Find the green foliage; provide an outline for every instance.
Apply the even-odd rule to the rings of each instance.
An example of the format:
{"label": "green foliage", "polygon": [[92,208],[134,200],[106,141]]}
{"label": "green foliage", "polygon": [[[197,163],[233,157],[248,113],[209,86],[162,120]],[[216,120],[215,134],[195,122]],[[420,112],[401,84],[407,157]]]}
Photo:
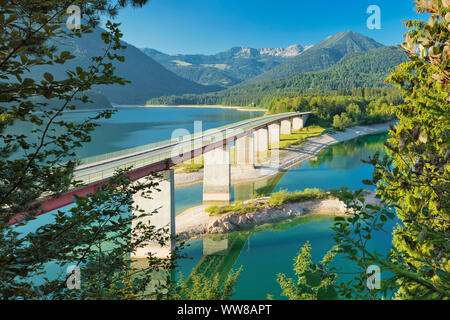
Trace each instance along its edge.
{"label": "green foliage", "polygon": [[[391,133],[392,137],[387,144],[391,157],[392,169],[382,162],[377,171],[379,188],[381,196],[388,201],[395,202],[397,215],[404,223],[394,231],[394,248],[393,263],[404,271],[400,275],[398,298],[403,299],[418,297],[433,299],[450,297],[450,270],[448,229],[450,229],[449,202],[450,179],[448,162],[449,158],[449,133],[450,95],[449,91],[450,77],[450,2],[433,0],[429,2],[416,1],[419,12],[427,12],[431,14],[428,22],[411,21],[405,22],[409,30],[403,47],[410,56],[411,61],[399,66],[388,79],[399,86],[406,97],[406,104],[393,109],[400,121]],[[415,46],[419,46],[420,52],[414,51]],[[403,273],[415,275],[410,277]]]}
{"label": "green foliage", "polygon": [[[279,113],[297,111],[312,111],[314,113],[308,121],[308,125],[317,125],[323,127],[331,127],[333,123],[333,117],[342,113],[347,113],[346,117],[352,120],[347,126],[358,124],[372,124],[385,122],[395,117],[392,113],[392,107],[398,105],[403,104],[403,100],[402,96],[398,90],[391,88],[355,88],[350,90],[345,89],[341,89],[335,92],[320,92],[301,95],[297,93],[291,97],[265,95],[260,101],[260,106],[268,109],[268,113]],[[216,103],[207,99],[203,101],[188,101],[176,100],[179,104],[188,103]]]}
{"label": "green foliage", "polygon": [[[64,121],[60,118],[64,111],[76,109],[75,102],[82,103],[90,102],[86,93],[95,85],[125,84],[125,80],[115,75],[112,61],[118,61],[122,58],[116,52],[122,48],[120,41],[121,34],[117,25],[109,22],[106,25],[110,32],[103,32],[102,37],[106,47],[102,55],[92,57],[90,65],[84,68],[78,66],[67,70],[65,79],[58,79],[48,72],[44,73],[44,79],[38,81],[28,77],[27,71],[39,67],[57,65],[64,65],[76,57],[68,51],[57,52],[46,40],[74,38],[93,32],[90,25],[83,26],[79,31],[71,31],[60,26],[66,17],[64,3],[46,8],[38,1],[32,1],[25,4],[9,2],[2,8],[1,17],[10,16],[1,30],[2,34],[0,45],[3,51],[0,61],[0,89],[1,114],[0,133],[0,216],[4,222],[17,213],[35,211],[34,202],[45,193],[46,196],[58,195],[72,186],[71,173],[76,164],[76,149],[91,140],[89,134],[97,127],[96,120],[112,116],[112,110],[105,111],[93,116],[78,124]],[[29,122],[33,128],[31,132],[15,132],[10,130],[16,122]],[[85,1],[79,4],[88,7],[95,5],[95,1]],[[108,10],[99,5],[98,12]],[[46,100],[53,101],[52,108]],[[28,25],[24,30],[19,25]]]}
{"label": "green foliage", "polygon": [[307,123],[327,127],[333,125],[333,127],[340,129],[358,124],[370,124],[388,121],[394,117],[388,108],[402,103],[401,97],[398,92],[391,90],[367,89],[361,90],[353,90],[347,95],[321,95],[299,96],[291,98],[274,98],[265,102],[270,113],[278,113],[296,111],[311,111],[315,113]]}
{"label": "green foliage", "polygon": [[[409,61],[398,66],[387,79],[398,86],[405,98],[405,103],[391,108],[399,121],[390,132],[390,138],[386,144],[388,155],[382,158],[376,153],[368,162],[375,167],[373,178],[365,183],[377,186],[377,194],[383,202],[380,206],[364,205],[360,192],[343,194],[341,198],[352,209],[360,211],[359,215],[347,218],[337,218],[334,226],[336,241],[346,256],[357,263],[361,272],[351,281],[342,285],[341,294],[349,298],[384,298],[389,290],[394,290],[396,299],[449,299],[450,295],[449,224],[449,148],[449,117],[450,112],[449,75],[450,2],[446,0],[418,1],[416,2],[418,13],[427,12],[430,16],[429,21],[408,21],[404,23],[409,30],[403,47],[409,56]],[[384,231],[384,224],[396,216],[401,220],[394,231],[392,247],[386,255],[370,250],[369,244],[373,231]],[[394,275],[388,278],[384,277],[381,290],[368,290],[366,286],[366,270],[370,264],[376,264],[384,271],[389,271]]]}
{"label": "green foliage", "polygon": [[247,202],[249,203],[245,203],[242,201],[236,201],[233,205],[225,206],[219,206],[215,205],[208,207],[205,211],[211,215],[222,215],[231,212],[239,213],[240,214],[244,214],[252,212],[255,212],[264,208],[264,205],[256,205],[253,203]]}
{"label": "green foliage", "polygon": [[392,206],[383,207],[367,204],[364,198],[364,190],[353,191],[346,189],[341,189],[334,193],[338,198],[345,203],[349,214],[355,212],[359,213],[355,215],[353,214],[346,217],[337,217],[332,228],[335,232],[334,240],[340,248],[340,252],[359,267],[359,271],[354,278],[346,282],[340,282],[339,294],[349,299],[376,299],[387,298],[389,293],[395,289],[395,284],[396,276],[388,278],[384,276],[382,280],[380,289],[369,290],[366,285],[368,277],[366,270],[371,265],[377,265],[384,271],[385,264],[380,265],[380,259],[384,259],[389,262],[392,257],[390,251],[384,257],[380,254],[376,252],[369,252],[369,246],[373,232],[382,232],[387,221],[394,218],[395,214]]}
{"label": "green foliage", "polygon": [[331,196],[330,193],[320,189],[315,188],[309,189],[311,188],[307,188],[303,191],[298,191],[291,193],[285,190],[281,190],[278,192],[272,194],[269,201],[269,205],[274,206],[280,206],[284,204],[292,203],[311,200],[316,200],[325,199]]}
{"label": "green foliage", "polygon": [[[110,117],[113,111],[104,111],[77,124],[61,120],[62,113],[88,101],[92,86],[126,84],[125,80],[115,75],[113,63],[125,60],[116,51],[123,49],[120,40],[121,34],[117,24],[106,22],[107,31],[100,34],[104,46],[100,55],[91,57],[87,66],[70,65],[76,54],[73,50],[57,52],[54,42],[80,38],[92,32],[100,16],[116,14],[121,4],[143,5],[145,0],[119,1],[119,6],[105,1],[76,1],[84,14],[89,13],[92,19],[90,25],[82,25],[80,30],[70,31],[65,28],[66,10],[70,1],[2,1],[0,12],[0,134],[0,264],[0,299],[93,299],[168,298],[173,289],[169,272],[174,269],[177,249],[169,259],[160,259],[149,254],[144,266],[136,266],[130,254],[152,242],[162,245],[170,241],[166,228],[157,229],[147,220],[154,212],[146,212],[133,203],[133,195],[138,193],[145,199],[158,190],[159,177],[151,174],[145,179],[134,183],[128,176],[131,168],[119,171],[106,183],[97,187],[95,192],[84,197],[75,196],[75,205],[66,212],[58,211],[50,222],[35,229],[30,223],[40,211],[40,201],[45,197],[55,197],[81,185],[72,179],[73,170],[78,163],[76,156],[77,149],[90,140],[90,134],[97,126],[96,120]],[[71,275],[66,273],[67,266],[80,267],[81,289],[71,290],[66,285]],[[34,128],[30,132],[14,133],[11,129],[17,122],[26,122]],[[55,65],[68,67],[62,77],[56,76],[48,70]],[[33,79],[28,72],[37,68],[46,68],[42,79]],[[61,270],[59,274],[47,274],[48,267]],[[154,290],[148,291],[150,283]]]}
{"label": "green foliage", "polygon": [[352,124],[352,120],[348,117],[346,112],[344,112],[339,115],[338,114],[334,115],[333,120],[333,128],[340,130],[344,130],[346,128],[351,126]]}
{"label": "green foliage", "polygon": [[300,144],[308,138],[310,137],[319,136],[325,131],[325,129],[319,126],[307,126],[297,131],[293,131],[291,134],[281,134],[280,137],[279,148],[286,148],[292,145],[298,145]]}
{"label": "green foliage", "polygon": [[295,88],[299,90],[330,90],[347,89],[365,87],[381,87],[385,86],[384,80],[391,68],[400,63],[406,61],[406,56],[400,49],[393,47],[384,47],[366,52],[350,53],[344,57],[335,65],[325,70],[314,72],[298,74],[285,79],[275,80],[268,83],[273,87],[280,88],[284,91],[288,91]]}
{"label": "green foliage", "polygon": [[187,280],[181,277],[179,281],[179,288],[176,294],[171,298],[178,300],[228,300],[234,293],[234,288],[242,271],[242,267],[235,271],[231,270],[222,284],[218,272],[212,277],[207,277],[202,274],[195,274]]}
{"label": "green foliage", "polygon": [[333,261],[335,256],[338,252],[337,247],[333,248],[325,255],[320,263],[315,264],[311,257],[311,247],[308,241],[301,249],[294,261],[294,271],[297,277],[296,280],[289,278],[284,274],[278,274],[277,280],[282,290],[282,295],[287,297],[291,300],[335,300],[338,298],[336,282],[337,275],[330,266]]}
{"label": "green foliage", "polygon": [[187,166],[183,169],[183,172],[188,173],[197,172],[201,169],[203,169],[204,165],[202,164],[191,164]]}

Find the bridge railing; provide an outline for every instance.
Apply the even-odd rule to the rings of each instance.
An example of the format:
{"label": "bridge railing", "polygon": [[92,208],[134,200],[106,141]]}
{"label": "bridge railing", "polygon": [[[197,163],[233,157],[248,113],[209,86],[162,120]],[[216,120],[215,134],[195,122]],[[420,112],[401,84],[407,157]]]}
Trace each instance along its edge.
{"label": "bridge railing", "polygon": [[[174,143],[171,139],[161,141],[157,142],[134,147],[120,150],[112,152],[89,157],[83,158],[79,160],[81,165],[85,165],[99,162],[112,159],[129,155],[149,150],[168,145]],[[240,121],[232,124],[228,124],[223,126],[206,130],[199,133],[195,133],[184,136],[178,138],[183,141],[194,137],[194,135],[206,135],[210,132],[217,130],[222,130],[228,127],[241,125],[260,118],[253,118]]]}
{"label": "bridge railing", "polygon": [[[170,140],[166,140],[159,142],[109,153],[87,158],[81,160],[83,166],[85,165],[127,156],[130,156],[125,164],[103,164],[98,172],[83,174],[78,174],[75,172],[74,179],[83,183],[88,184],[112,177],[117,170],[132,167],[135,169],[141,168],[170,158],[177,154],[186,153],[209,145],[220,140],[227,139],[271,121],[284,118],[297,113],[286,113],[276,115],[250,119],[200,132],[180,137],[176,141]],[[152,149],[159,149],[158,153],[151,153]],[[188,144],[189,140],[192,143]],[[181,152],[177,153],[179,149]]]}

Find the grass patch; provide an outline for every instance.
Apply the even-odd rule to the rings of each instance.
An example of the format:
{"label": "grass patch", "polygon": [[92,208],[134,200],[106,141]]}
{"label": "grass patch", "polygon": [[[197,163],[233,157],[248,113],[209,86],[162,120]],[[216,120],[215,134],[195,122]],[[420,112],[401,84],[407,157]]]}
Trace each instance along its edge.
{"label": "grass patch", "polygon": [[220,216],[232,212],[243,214],[262,210],[268,206],[275,207],[290,203],[301,202],[311,200],[317,200],[326,199],[332,197],[336,191],[327,192],[327,191],[315,188],[311,189],[308,188],[303,191],[297,191],[292,193],[285,190],[280,191],[272,194],[268,202],[269,203],[259,203],[251,202],[245,203],[242,201],[238,201],[231,205],[223,206],[214,205],[209,207],[205,210],[211,216]]}
{"label": "grass patch", "polygon": [[244,214],[257,211],[264,209],[265,205],[255,205],[255,203],[245,203],[241,201],[238,201],[232,205],[226,206],[220,206],[214,205],[207,208],[206,211],[211,216],[218,216],[231,212],[236,212],[240,214]]}
{"label": "grass patch", "polygon": [[292,145],[298,145],[305,141],[306,138],[320,135],[326,130],[322,127],[318,126],[308,126],[304,128],[303,128],[298,131],[294,131],[290,134],[289,135],[285,134],[280,134],[280,139],[279,148],[286,148]]}
{"label": "grass patch", "polygon": [[174,166],[173,169],[177,170],[181,173],[188,173],[197,172],[202,169],[204,168],[204,160],[203,156],[199,156],[199,157],[194,158]]}
{"label": "grass patch", "polygon": [[269,205],[274,206],[280,206],[285,204],[305,201],[312,200],[316,200],[329,198],[331,195],[330,193],[320,189],[315,188],[311,189],[308,188],[303,191],[299,191],[291,193],[285,190],[280,191],[272,194],[269,201]]}
{"label": "grass patch", "polygon": [[188,173],[197,172],[205,167],[204,166],[203,164],[188,164],[190,165],[185,165],[187,166],[183,168],[183,172]]}
{"label": "grass patch", "polygon": [[330,127],[330,128],[325,129],[324,133],[330,134],[334,134],[334,133],[338,132],[338,130],[334,128]]}
{"label": "grass patch", "polygon": [[[204,159],[203,155],[198,157],[197,157],[184,162],[176,165],[173,168],[176,170],[180,170],[177,172],[184,173],[190,173],[197,172],[202,169],[204,168]],[[235,154],[235,147],[231,147],[230,150],[230,158],[231,164],[234,164]]]}

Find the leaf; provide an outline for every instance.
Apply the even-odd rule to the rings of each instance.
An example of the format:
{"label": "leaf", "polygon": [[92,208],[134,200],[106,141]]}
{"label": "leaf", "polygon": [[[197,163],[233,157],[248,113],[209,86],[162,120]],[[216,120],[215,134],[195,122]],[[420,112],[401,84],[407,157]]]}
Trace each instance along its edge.
{"label": "leaf", "polygon": [[318,300],[336,300],[338,299],[338,295],[334,287],[335,286],[328,286],[324,287],[320,287],[318,290],[317,295]]}
{"label": "leaf", "polygon": [[44,73],[44,78],[49,82],[53,82],[54,78],[53,75],[47,72]]}
{"label": "leaf", "polygon": [[307,272],[304,274],[307,284],[312,287],[316,287],[320,286],[322,280],[320,276],[318,274],[311,272]]}

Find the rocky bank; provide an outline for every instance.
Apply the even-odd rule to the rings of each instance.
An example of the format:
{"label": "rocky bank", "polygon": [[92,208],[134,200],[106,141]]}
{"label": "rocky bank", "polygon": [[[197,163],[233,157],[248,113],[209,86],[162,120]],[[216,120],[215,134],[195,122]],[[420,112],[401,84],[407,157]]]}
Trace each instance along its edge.
{"label": "rocky bank", "polygon": [[[312,200],[300,202],[274,207],[268,204],[269,197],[246,201],[256,205],[265,205],[263,209],[243,214],[238,212],[231,212],[218,216],[211,215],[206,212],[207,205],[200,206],[189,209],[176,217],[176,230],[180,240],[185,240],[215,234],[225,233],[248,229],[261,225],[304,216],[309,214],[335,216],[342,216],[346,215],[348,210],[343,202],[336,198],[331,198],[319,200]],[[378,202],[373,192],[366,196],[366,203],[375,204]]]}

